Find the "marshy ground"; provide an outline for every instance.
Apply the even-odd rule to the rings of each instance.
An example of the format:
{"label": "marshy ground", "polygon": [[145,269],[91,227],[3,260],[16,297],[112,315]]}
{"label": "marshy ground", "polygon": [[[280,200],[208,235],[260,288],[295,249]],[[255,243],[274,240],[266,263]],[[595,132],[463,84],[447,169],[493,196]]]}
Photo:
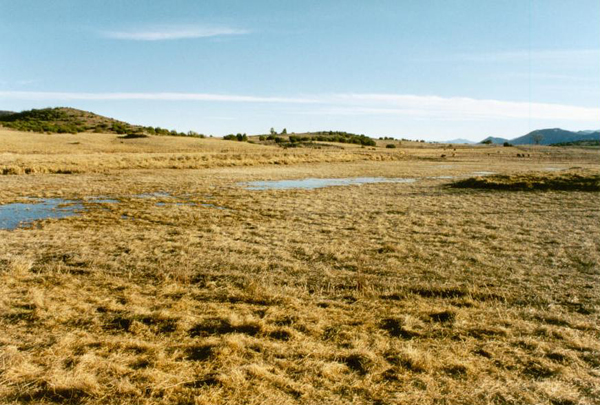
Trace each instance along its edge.
{"label": "marshy ground", "polygon": [[[0,231],[0,403],[133,404],[293,403],[422,404],[592,404],[600,399],[600,193],[575,190],[524,191],[449,187],[450,183],[485,172],[516,176],[526,173],[598,173],[599,151],[560,148],[430,147],[415,144],[395,149],[288,150],[223,141],[156,138],[121,140],[107,134],[105,143],[85,144],[99,134],[77,134],[37,140],[53,144],[0,150],[6,175],[0,177],[0,204],[27,202],[26,197],[64,198],[84,206],[79,216],[41,221],[13,230]],[[349,177],[412,178],[415,182],[390,182],[311,189],[250,190],[242,184],[251,181]],[[89,202],[96,195],[107,202]]]}

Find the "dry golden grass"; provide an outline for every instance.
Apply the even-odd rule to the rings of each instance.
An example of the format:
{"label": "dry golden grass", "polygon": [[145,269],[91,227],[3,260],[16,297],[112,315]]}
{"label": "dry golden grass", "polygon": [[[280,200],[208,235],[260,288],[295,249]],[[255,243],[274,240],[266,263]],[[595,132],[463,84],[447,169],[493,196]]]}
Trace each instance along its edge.
{"label": "dry golden grass", "polygon": [[600,172],[591,170],[582,170],[578,168],[574,169],[563,170],[553,173],[544,172],[538,173],[533,172],[521,173],[510,175],[504,175],[478,176],[456,181],[452,183],[452,187],[459,188],[487,189],[517,191],[543,191],[552,190],[575,191],[600,191]]}
{"label": "dry golden grass", "polygon": [[104,173],[112,170],[147,169],[192,169],[229,166],[278,165],[318,162],[346,162],[364,160],[401,160],[405,152],[401,151],[390,152],[384,149],[375,151],[352,147],[344,147],[337,149],[319,149],[299,148],[283,150],[276,146],[269,146],[215,139],[207,139],[159,136],[151,136],[146,138],[128,139],[112,134],[83,133],[75,134],[43,134],[22,132],[0,129],[0,175],[43,174]]}
{"label": "dry golden grass", "polygon": [[[85,204],[88,210],[77,217],[43,221],[26,229],[0,230],[0,396],[2,403],[267,404],[355,403],[432,404],[593,404],[600,398],[600,199],[598,193],[559,191],[533,193],[449,188],[447,176],[470,176],[479,170],[510,174],[576,166],[597,170],[598,154],[570,149],[528,148],[529,158],[519,158],[498,147],[460,148],[455,157],[440,158],[444,147],[403,148],[402,160],[301,163],[286,166],[262,165],[256,159],[247,167],[164,170],[158,168],[119,170],[110,162],[103,173],[0,176],[0,204],[24,200],[28,196],[79,198],[102,195],[120,199],[120,204]],[[307,190],[248,191],[237,183],[254,180],[350,176],[416,177],[415,183],[386,183]],[[316,160],[321,150],[292,151],[257,147],[281,159],[288,153],[305,153]],[[198,144],[248,148],[248,152],[222,152],[252,154],[256,147],[208,139]],[[44,158],[49,166],[57,156],[21,151],[23,161]],[[174,197],[135,198],[134,193],[169,192]],[[98,163],[124,151],[96,155],[92,146],[88,152]],[[222,210],[188,203],[208,203],[227,208]],[[150,151],[130,153],[130,161]],[[383,151],[358,150],[376,157]],[[192,152],[167,152],[177,156]]]}

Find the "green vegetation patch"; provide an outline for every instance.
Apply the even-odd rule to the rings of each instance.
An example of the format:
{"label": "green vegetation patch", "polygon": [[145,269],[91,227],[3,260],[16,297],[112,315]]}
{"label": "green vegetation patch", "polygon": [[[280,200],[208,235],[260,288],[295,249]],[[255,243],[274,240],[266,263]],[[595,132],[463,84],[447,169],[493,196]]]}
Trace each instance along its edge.
{"label": "green vegetation patch", "polygon": [[360,135],[339,131],[322,131],[320,132],[316,132],[312,139],[317,141],[326,142],[335,142],[342,143],[359,144],[365,146],[376,146],[376,142],[371,138],[364,135]]}
{"label": "green vegetation patch", "polygon": [[559,147],[564,146],[569,146],[590,147],[600,147],[600,140],[578,140],[580,141],[562,142],[553,144],[549,146],[555,146]]}
{"label": "green vegetation patch", "polygon": [[0,116],[0,122],[3,126],[14,129],[24,131],[43,132],[66,133],[84,132],[87,128],[85,121],[70,114],[65,109],[57,108],[48,109],[35,109],[18,113]]}
{"label": "green vegetation patch", "polygon": [[600,191],[600,174],[595,172],[581,171],[570,171],[561,173],[529,173],[510,175],[501,175],[479,176],[457,181],[451,184],[450,187],[457,188],[486,189],[516,191],[533,191],[537,190],[546,191],[552,190],[575,191]]}

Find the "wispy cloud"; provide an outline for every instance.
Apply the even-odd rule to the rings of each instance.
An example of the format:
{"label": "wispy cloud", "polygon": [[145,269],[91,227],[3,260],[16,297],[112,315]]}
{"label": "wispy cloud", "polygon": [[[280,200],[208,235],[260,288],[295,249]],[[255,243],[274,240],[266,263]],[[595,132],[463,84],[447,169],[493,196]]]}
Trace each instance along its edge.
{"label": "wispy cloud", "polygon": [[391,94],[342,94],[334,96],[333,100],[339,100],[338,104],[354,104],[350,107],[343,107],[338,112],[343,113],[346,108],[351,113],[375,115],[380,114],[390,114],[419,117],[427,117],[443,119],[505,119],[522,118],[600,121],[600,108],[592,108],[559,104],[519,102],[510,101],[456,97],[423,96]]}
{"label": "wispy cloud", "polygon": [[215,27],[179,26],[171,26],[169,27],[158,27],[150,29],[136,30],[110,31],[102,31],[101,35],[106,38],[121,40],[142,41],[158,41],[215,37],[247,34],[251,31],[227,27]]}
{"label": "wispy cloud", "polygon": [[12,81],[0,80],[0,85],[3,86],[12,86],[10,85],[19,86],[28,86],[41,81],[37,79],[23,79],[21,80]]}
{"label": "wispy cloud", "polygon": [[589,77],[578,75],[557,74],[551,73],[540,73],[536,72],[531,74],[527,73],[517,72],[510,72],[506,73],[500,74],[496,77],[500,78],[517,79],[554,81],[569,82],[581,83],[586,84],[600,84],[600,77]]}
{"label": "wispy cloud", "polygon": [[559,104],[511,101],[457,97],[424,96],[416,95],[368,93],[326,94],[297,97],[278,97],[197,93],[91,93],[0,91],[0,99],[13,99],[43,101],[107,101],[132,100],[229,102],[238,103],[300,104],[310,107],[301,113],[320,115],[382,115],[421,119],[454,120],[503,119],[527,119],[566,120],[600,122],[600,108],[596,108]]}
{"label": "wispy cloud", "polygon": [[578,61],[585,60],[600,60],[600,49],[570,49],[542,50],[522,50],[499,52],[484,53],[478,54],[462,54],[457,56],[466,60],[477,61],[520,61],[532,59],[538,61],[576,60]]}
{"label": "wispy cloud", "polygon": [[138,100],[177,101],[205,101],[228,102],[265,103],[319,103],[318,99],[305,98],[299,97],[271,97],[236,95],[215,94],[205,93],[188,93],[166,92],[153,93],[117,92],[113,93],[63,92],[37,92],[15,91],[0,91],[0,97],[30,100],[48,100],[65,101],[76,100],[99,101]]}
{"label": "wispy cloud", "polygon": [[493,62],[497,63],[508,62],[522,62],[531,60],[538,62],[570,62],[581,63],[588,62],[597,63],[600,59],[600,49],[518,49],[507,51],[481,52],[479,53],[473,52],[446,54],[422,58],[417,58],[417,60],[422,62],[429,61],[455,62],[459,61],[466,62]]}

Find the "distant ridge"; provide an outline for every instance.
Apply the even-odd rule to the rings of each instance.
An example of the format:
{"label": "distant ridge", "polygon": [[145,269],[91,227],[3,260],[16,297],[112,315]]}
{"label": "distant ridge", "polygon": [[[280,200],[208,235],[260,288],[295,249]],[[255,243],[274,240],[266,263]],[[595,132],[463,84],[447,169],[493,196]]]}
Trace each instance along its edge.
{"label": "distant ridge", "polygon": [[548,129],[542,129],[533,131],[527,134],[510,140],[505,138],[487,137],[480,143],[488,143],[487,140],[494,144],[502,144],[505,142],[515,145],[521,145],[534,144],[545,145],[564,144],[581,141],[595,141],[600,140],[600,130],[570,131],[557,128],[552,128]]}
{"label": "distant ridge", "polygon": [[16,113],[12,111],[0,110],[0,117],[14,114]]}

